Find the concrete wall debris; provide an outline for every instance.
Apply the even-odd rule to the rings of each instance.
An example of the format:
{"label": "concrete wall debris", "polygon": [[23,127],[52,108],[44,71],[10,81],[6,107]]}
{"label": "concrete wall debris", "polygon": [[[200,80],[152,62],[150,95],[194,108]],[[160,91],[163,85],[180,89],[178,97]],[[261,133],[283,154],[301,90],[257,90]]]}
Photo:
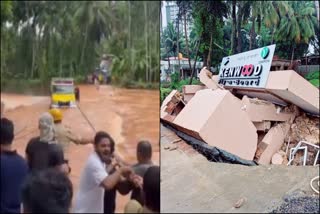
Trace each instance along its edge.
{"label": "concrete wall debris", "polygon": [[211,72],[204,67],[200,72],[199,74],[199,78],[202,83],[207,87],[214,90],[219,88],[222,89],[221,85],[220,87],[218,83],[218,82],[212,79],[212,75],[213,76]]}
{"label": "concrete wall debris", "polygon": [[257,99],[251,99],[246,96],[244,96],[242,100],[243,109],[248,115],[252,122],[274,121],[288,121],[292,116],[292,114],[287,113],[283,113],[279,111],[280,107],[277,109],[275,105],[270,102]]}
{"label": "concrete wall debris", "polygon": [[176,90],[172,90],[170,94],[166,97],[162,103],[160,111],[160,118],[162,118],[166,115],[169,113],[165,112],[165,110],[168,104],[171,100],[174,95],[179,91]]}
{"label": "concrete wall debris", "polygon": [[286,155],[286,153],[282,151],[279,151],[272,156],[272,160],[271,162],[272,164],[281,165],[279,164],[287,165],[288,161]]}
{"label": "concrete wall debris", "polygon": [[229,91],[218,89],[214,91],[206,89],[197,92],[195,95],[175,119],[172,123],[189,130],[198,133],[202,140],[211,145],[227,151],[244,159],[249,160],[253,160],[257,145],[257,135],[255,127],[248,117],[246,113],[241,110],[241,101],[234,96]]}
{"label": "concrete wall debris", "polygon": [[184,97],[184,101],[187,103],[191,100],[194,95],[195,94],[185,94]]}
{"label": "concrete wall debris", "polygon": [[272,157],[276,152],[280,150],[284,142],[284,140],[290,128],[290,124],[288,123],[281,123],[277,125],[273,127],[272,127],[263,139],[261,143],[258,145],[259,149],[263,150],[263,151],[258,161],[259,164],[270,164]]}
{"label": "concrete wall debris", "polygon": [[182,89],[184,100],[185,102],[189,102],[192,97],[194,96],[197,91],[202,90],[207,88],[206,86],[202,85],[186,85],[182,87]]}
{"label": "concrete wall debris", "polygon": [[206,86],[202,85],[184,85],[182,88],[182,92],[184,95],[187,94],[194,94],[198,91],[201,90],[206,89]]}
{"label": "concrete wall debris", "polygon": [[185,102],[183,100],[183,96],[179,91],[175,90],[173,90],[165,99],[162,104],[160,110],[160,119],[165,121],[169,123],[172,123],[176,117],[184,107],[185,106]]}
{"label": "concrete wall debris", "polygon": [[[285,105],[291,103],[299,107],[310,114],[319,115],[319,89],[314,86],[294,71],[292,70],[285,70],[283,71],[270,72],[266,86],[266,88],[262,89],[245,88],[245,89],[234,86],[225,86],[226,89],[236,89],[236,93],[266,100],[278,104]],[[217,79],[217,76],[213,76],[212,79]]]}
{"label": "concrete wall debris", "polygon": [[294,71],[292,70],[288,70],[284,71],[276,72],[271,72],[266,86],[267,90],[278,96],[284,100],[286,100],[306,111],[312,114],[319,115],[319,89],[314,86],[309,82]]}
{"label": "concrete wall debris", "polygon": [[[170,93],[161,106],[161,121],[165,122],[175,128],[179,131],[201,141],[205,142],[209,145],[228,152],[245,160],[253,161],[253,159],[260,164],[287,164],[288,160],[287,153],[283,151],[289,149],[300,141],[304,140],[313,144],[319,145],[319,117],[309,116],[305,113],[301,113],[300,109],[308,113],[319,115],[319,90],[293,71],[278,71],[270,73],[267,83],[266,88],[258,89],[250,88],[224,87],[218,84],[218,75],[214,76],[204,67],[200,73],[200,81],[205,85],[187,85],[183,87],[182,94],[175,90]],[[290,145],[284,145],[285,141],[291,141]],[[310,158],[316,155],[310,154]]]}
{"label": "concrete wall debris", "polygon": [[264,131],[264,132],[270,129],[271,127],[271,121],[264,121],[262,122],[253,122],[253,123],[255,126],[258,132],[259,131]]}
{"label": "concrete wall debris", "polygon": [[313,144],[319,145],[319,137],[320,133],[319,132],[320,122],[320,118],[318,117],[307,117],[306,114],[302,114],[302,115],[296,118],[294,122],[291,126],[291,130],[289,136],[292,142],[297,143],[301,140],[304,140]]}

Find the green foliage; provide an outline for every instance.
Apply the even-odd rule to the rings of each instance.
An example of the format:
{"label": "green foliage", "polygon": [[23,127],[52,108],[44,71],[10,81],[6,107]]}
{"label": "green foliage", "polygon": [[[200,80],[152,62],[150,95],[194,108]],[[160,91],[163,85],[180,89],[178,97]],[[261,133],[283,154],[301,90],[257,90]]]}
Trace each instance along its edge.
{"label": "green foliage", "polygon": [[171,21],[163,31],[161,35],[160,41],[161,55],[161,59],[164,59],[170,57],[178,56],[178,44],[179,46],[179,52],[183,54],[183,56],[187,56],[186,48],[185,50],[186,45],[185,40],[183,34],[183,29],[179,29],[179,36],[177,27],[175,28],[173,23]]}
{"label": "green foliage", "polygon": [[76,84],[86,83],[86,76],[79,75],[75,77],[74,78],[75,85]]}
{"label": "green foliage", "polygon": [[7,1],[1,1],[1,21],[0,19],[1,23],[1,27],[2,29],[2,24],[11,19],[12,19],[13,14],[12,13],[12,1],[11,1],[5,0]]}
{"label": "green foliage", "polygon": [[173,89],[169,88],[166,88],[160,87],[160,105],[161,105],[164,99],[170,94]]}
{"label": "green foliage", "polygon": [[[289,41],[285,41],[281,42],[277,42],[275,53],[276,56],[277,54],[280,58],[287,59],[291,59],[292,55],[292,47],[293,43]],[[294,53],[294,59],[297,59],[304,56],[307,54],[308,48],[309,45],[307,44],[302,43],[298,44],[295,44]]]}
{"label": "green foliage", "polygon": [[173,85],[178,84],[180,80],[179,76],[180,76],[178,72],[175,72],[170,75],[171,79],[171,84]]}
{"label": "green foliage", "polygon": [[317,22],[314,14],[315,10],[313,2],[301,1],[293,1],[288,3],[290,7],[288,10],[281,18],[280,24],[276,32],[275,37],[277,41],[291,41],[297,44],[304,43],[308,44],[309,40],[315,33],[314,26],[314,22]]}
{"label": "green foliage", "polygon": [[318,79],[313,79],[309,81],[310,83],[317,87],[319,87],[320,85],[320,80]]}
{"label": "green foliage", "polygon": [[[180,92],[182,91],[182,87],[185,85],[189,85],[190,79],[191,78],[187,78],[183,80],[182,80],[177,83],[172,85],[171,88],[174,89],[179,90]],[[193,79],[192,81],[192,85],[196,85],[201,83],[197,80]]]}
{"label": "green foliage", "polygon": [[[119,6],[117,16],[115,17],[117,26],[116,30],[110,38],[103,43],[103,50],[113,56],[113,60],[111,69],[112,73],[112,77],[115,83],[125,86],[139,85],[143,82],[147,83],[146,85],[150,87],[159,81],[160,77],[159,68],[160,61],[159,54],[160,49],[159,44],[159,18],[153,14],[159,14],[159,6],[153,2],[144,2],[138,1],[136,2],[125,2],[119,3]],[[145,9],[143,13],[140,12],[143,7]]]}
{"label": "green foliage", "polygon": [[315,72],[311,72],[307,74],[305,78],[308,80],[316,79],[320,79],[320,71],[313,71]]}
{"label": "green foliage", "polygon": [[48,95],[50,91],[50,87],[47,87],[48,83],[43,82],[39,79],[28,80],[22,79],[9,79],[1,78],[1,92],[5,87],[6,92],[19,93],[25,94],[42,95]]}
{"label": "green foliage", "polygon": [[[224,37],[223,39],[223,21],[222,23],[223,17],[227,17],[227,3],[220,1],[194,1],[192,5],[193,10],[191,14],[194,20],[195,30],[198,40],[202,39],[201,40],[200,51],[200,55],[206,66],[207,62],[207,59],[210,55],[210,59],[208,60],[209,64],[216,66],[220,62],[219,58],[226,55],[226,51],[220,48],[215,45],[216,44],[223,46]],[[212,41],[210,40],[212,35]]]}
{"label": "green foliage", "polygon": [[[180,23],[179,36],[178,33],[178,28],[176,19],[174,23],[169,23],[167,27],[161,34],[161,57],[162,59],[173,56],[177,56],[177,50],[179,45],[179,50],[185,57],[189,57],[190,59],[195,59],[197,54],[198,45],[200,41],[199,56],[198,54],[197,61],[205,59],[208,57],[210,50],[210,38],[212,33],[213,40],[212,43],[220,44],[220,46],[223,46],[223,31],[221,27],[223,25],[222,21],[222,17],[226,17],[227,11],[227,3],[220,1],[176,1],[180,12],[177,18]],[[188,56],[186,48],[186,40],[183,27],[184,22],[183,18],[185,13],[189,21],[192,17],[193,28],[188,36],[189,54],[191,56]],[[226,51],[223,50],[211,44],[211,52],[209,63],[211,61],[215,64],[220,62],[218,58],[224,56]]]}
{"label": "green foliage", "polygon": [[320,85],[320,71],[316,71],[308,73],[305,77],[310,83],[317,87],[319,87]]}
{"label": "green foliage", "polygon": [[[171,74],[171,80],[173,80],[169,83],[162,83],[160,87],[160,90],[161,104],[167,95],[168,96],[171,91],[173,90],[177,90],[181,92],[182,92],[182,87],[185,85],[189,85],[190,79],[191,78],[187,78],[183,80],[179,80],[179,74],[175,72],[176,73]],[[193,78],[192,83],[192,85],[198,85],[202,83],[200,81]]]}
{"label": "green foliage", "polygon": [[[48,82],[52,76],[74,77],[77,82],[83,82],[85,77],[93,72],[95,67],[99,66],[102,54],[110,54],[115,60],[114,71],[112,71],[113,79],[119,80],[115,82],[124,85],[130,82],[144,82],[148,87],[159,81],[159,18],[154,14],[159,14],[159,3],[142,1],[134,2],[89,1],[81,2],[69,1],[65,2],[53,1],[1,1],[1,24],[7,21],[10,25],[1,25],[1,75],[7,79],[19,78],[26,79],[40,79],[44,82]],[[141,13],[141,8],[145,8],[146,13]]]}

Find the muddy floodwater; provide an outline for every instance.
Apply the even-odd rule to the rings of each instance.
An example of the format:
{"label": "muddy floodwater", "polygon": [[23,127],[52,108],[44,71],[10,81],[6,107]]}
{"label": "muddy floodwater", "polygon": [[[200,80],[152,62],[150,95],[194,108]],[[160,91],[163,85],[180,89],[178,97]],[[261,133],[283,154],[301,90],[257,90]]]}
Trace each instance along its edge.
{"label": "muddy floodwater", "polygon": [[[80,99],[79,108],[63,109],[64,118],[63,123],[71,128],[76,133],[81,136],[88,137],[93,137],[95,132],[102,130],[107,132],[113,137],[116,142],[116,151],[126,160],[131,163],[136,163],[136,146],[139,140],[145,139],[151,141],[153,148],[153,162],[159,164],[159,90],[133,90],[116,88],[109,86],[101,86],[99,92],[93,85],[80,85]],[[20,154],[24,156],[27,143],[29,139],[39,135],[37,125],[38,119],[41,114],[49,109],[50,102],[50,98],[44,96],[40,97],[1,93],[1,99],[5,104],[5,111],[4,116],[12,120],[15,125],[15,134],[14,146]],[[77,193],[81,172],[88,156],[93,149],[92,145],[81,146],[72,144],[68,149],[66,156],[68,157],[72,171],[70,176],[74,186],[74,192]],[[117,212],[123,212],[124,205],[129,199],[129,195],[125,196],[117,195]]]}

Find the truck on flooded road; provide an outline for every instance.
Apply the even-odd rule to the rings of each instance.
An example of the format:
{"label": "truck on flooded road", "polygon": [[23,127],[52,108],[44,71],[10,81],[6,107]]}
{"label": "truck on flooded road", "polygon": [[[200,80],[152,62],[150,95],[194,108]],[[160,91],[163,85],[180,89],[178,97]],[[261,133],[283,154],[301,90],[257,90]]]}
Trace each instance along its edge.
{"label": "truck on flooded road", "polygon": [[76,107],[76,99],[74,82],[73,78],[52,78],[51,83],[51,103],[50,107],[53,108],[68,107],[72,107],[70,108]]}

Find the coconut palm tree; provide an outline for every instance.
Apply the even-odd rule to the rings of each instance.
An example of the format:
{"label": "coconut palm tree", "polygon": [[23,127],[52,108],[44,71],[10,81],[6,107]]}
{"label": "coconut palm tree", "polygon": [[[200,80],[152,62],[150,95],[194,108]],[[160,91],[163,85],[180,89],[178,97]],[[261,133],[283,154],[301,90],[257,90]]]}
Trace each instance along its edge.
{"label": "coconut palm tree", "polygon": [[169,69],[171,69],[170,60],[170,56],[174,56],[176,52],[177,48],[178,41],[177,38],[177,34],[174,28],[174,26],[172,22],[170,22],[164,30],[163,35],[164,44],[166,52],[166,53],[168,60],[168,65]]}
{"label": "coconut palm tree", "polygon": [[250,39],[249,48],[250,50],[254,48],[255,48],[256,44],[256,30],[255,32],[256,22],[258,25],[258,34],[260,31],[262,22],[269,28],[273,28],[277,26],[279,23],[281,16],[282,16],[289,11],[288,10],[289,6],[287,2],[283,1],[250,1],[251,7],[251,16],[250,21],[251,19]]}
{"label": "coconut palm tree", "polygon": [[80,32],[83,40],[80,61],[80,68],[85,66],[84,62],[85,52],[88,47],[95,45],[92,43],[88,44],[88,41],[95,42],[99,43],[102,37],[108,38],[111,33],[111,29],[108,27],[110,26],[108,22],[112,22],[113,19],[112,10],[110,10],[108,2],[102,1],[85,1],[78,5],[74,12],[75,24],[80,27]]}
{"label": "coconut palm tree", "polygon": [[314,26],[318,19],[314,16],[315,10],[313,2],[304,2],[294,1],[289,3],[289,10],[285,15],[281,17],[281,22],[280,20],[279,26],[276,30],[275,37],[276,41],[293,41],[291,46],[292,50],[292,54],[291,61],[294,57],[294,51],[296,43],[297,44],[303,43],[308,44],[310,39],[315,35],[315,31]]}

